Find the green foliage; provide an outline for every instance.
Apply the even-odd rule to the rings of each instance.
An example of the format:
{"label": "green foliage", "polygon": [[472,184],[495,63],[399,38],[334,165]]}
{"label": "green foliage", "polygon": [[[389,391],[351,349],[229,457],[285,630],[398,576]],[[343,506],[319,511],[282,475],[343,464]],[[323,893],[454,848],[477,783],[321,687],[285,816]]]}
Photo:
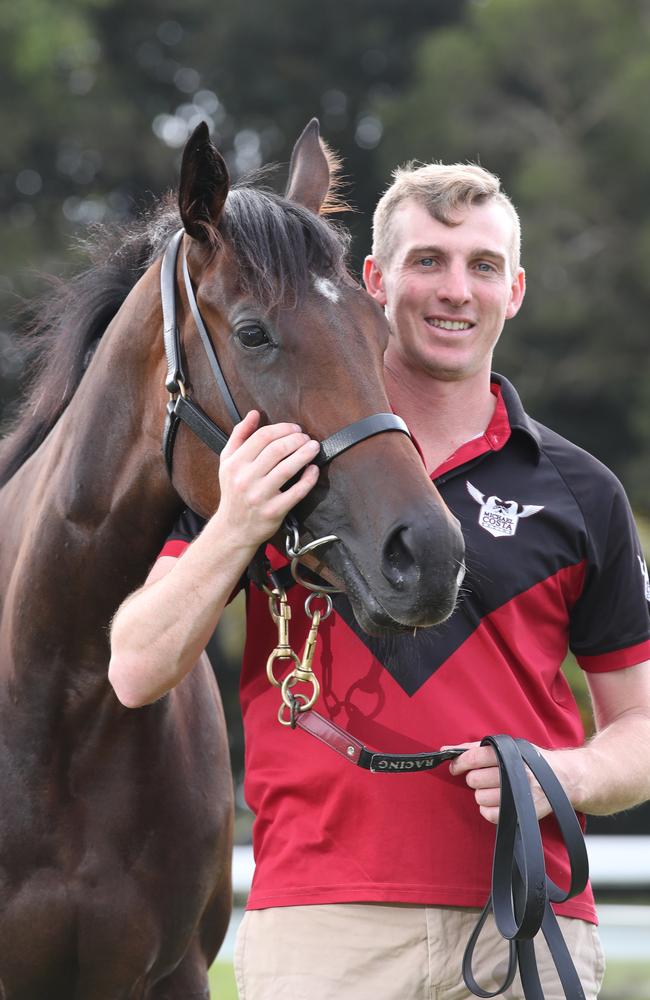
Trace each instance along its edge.
{"label": "green foliage", "polygon": [[371,114],[371,104],[381,95],[399,89],[410,74],[413,49],[424,32],[460,17],[466,0],[436,0],[410,9],[408,16],[391,0],[337,0],[305,9],[304,0],[253,0],[249,2],[193,0],[71,0],[63,8],[44,0],[23,0],[0,9],[0,81],[5,101],[0,109],[0,205],[5,231],[0,246],[0,404],[15,392],[20,357],[11,348],[10,338],[16,322],[11,313],[18,294],[30,298],[39,286],[33,271],[57,272],[76,266],[75,240],[84,236],[89,225],[108,220],[126,222],[150,199],[176,184],[181,148],[191,128],[202,119],[207,120],[234,176],[271,160],[287,161],[294,140],[312,115],[320,115],[324,134],[344,153],[347,169],[358,182],[354,198],[362,212],[352,219],[361,253],[366,249],[370,210],[382,180],[375,165],[382,124]]}
{"label": "green foliage", "polygon": [[646,460],[650,438],[649,356],[646,315],[648,291],[650,132],[639,119],[639,108],[650,87],[650,10],[644,0],[621,5],[612,0],[485,0],[470,7],[464,23],[430,34],[419,47],[414,81],[405,91],[380,107],[387,133],[380,151],[386,172],[406,155],[423,160],[478,161],[501,176],[522,217],[529,294],[521,315],[507,327],[497,355],[497,367],[513,377],[532,413],[599,456],[620,475],[640,508],[650,509]]}
{"label": "green foliage", "polygon": [[147,200],[175,183],[181,146],[193,123],[206,117],[234,175],[272,159],[286,161],[295,136],[314,113],[321,117],[323,133],[344,155],[358,215],[352,217],[356,264],[367,250],[372,206],[396,163],[409,159],[479,160],[499,175],[521,211],[529,289],[524,310],[505,330],[496,365],[515,379],[531,412],[597,454],[620,475],[638,508],[650,510],[646,456],[650,442],[650,386],[645,313],[650,283],[650,197],[650,130],[643,127],[642,106],[650,84],[650,15],[647,0],[574,0],[440,0],[406,9],[390,0],[337,0],[305,10],[303,0],[279,0],[270,11],[266,0],[224,0],[216,7],[205,0],[72,0],[62,9],[44,0],[23,0],[0,10],[0,81],[7,100],[0,109],[0,201],[5,229],[0,251],[0,394],[14,391],[18,358],[10,351],[11,307],[15,293],[31,296],[36,286],[31,269],[57,271],[74,264],[71,243],[96,221],[129,219]]}

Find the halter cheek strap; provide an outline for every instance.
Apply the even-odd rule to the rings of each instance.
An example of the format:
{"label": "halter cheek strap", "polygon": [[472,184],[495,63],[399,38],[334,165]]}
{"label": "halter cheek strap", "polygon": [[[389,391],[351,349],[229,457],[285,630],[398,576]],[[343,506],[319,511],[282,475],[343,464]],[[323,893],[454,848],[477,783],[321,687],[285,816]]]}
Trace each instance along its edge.
{"label": "halter cheek strap", "polygon": [[[171,239],[165,251],[161,266],[161,300],[163,316],[163,336],[167,364],[166,387],[170,394],[163,434],[162,450],[169,476],[172,477],[173,449],[179,425],[181,421],[218,456],[230,437],[189,397],[186,386],[187,381],[182,362],[181,343],[176,314],[176,279],[177,261],[184,232],[180,229]],[[314,462],[321,467],[354,445],[377,434],[390,431],[403,433],[410,437],[410,433],[404,421],[394,413],[378,413],[350,424],[321,442],[320,451]],[[232,397],[195,297],[184,253],[182,267],[185,288],[191,312],[209,362],[218,389],[233,425],[241,420],[241,416]]]}

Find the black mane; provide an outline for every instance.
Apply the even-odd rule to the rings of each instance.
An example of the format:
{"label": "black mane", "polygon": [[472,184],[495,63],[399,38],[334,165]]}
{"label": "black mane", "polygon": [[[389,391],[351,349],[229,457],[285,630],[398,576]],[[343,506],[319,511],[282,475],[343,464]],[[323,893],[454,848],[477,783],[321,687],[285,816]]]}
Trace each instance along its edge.
{"label": "black mane", "polygon": [[[50,278],[48,291],[35,311],[28,327],[29,340],[35,344],[29,361],[30,385],[17,419],[0,447],[0,486],[5,484],[41,444],[68,405],[78,387],[94,347],[140,277],[162,253],[174,232],[182,225],[171,195],[131,229],[98,227],[83,245],[91,262],[89,268],[67,281]],[[296,305],[305,294],[312,274],[342,276],[349,239],[347,232],[273,192],[255,187],[250,179],[230,190],[215,242],[228,241],[238,258],[242,287],[268,310],[281,304]]]}

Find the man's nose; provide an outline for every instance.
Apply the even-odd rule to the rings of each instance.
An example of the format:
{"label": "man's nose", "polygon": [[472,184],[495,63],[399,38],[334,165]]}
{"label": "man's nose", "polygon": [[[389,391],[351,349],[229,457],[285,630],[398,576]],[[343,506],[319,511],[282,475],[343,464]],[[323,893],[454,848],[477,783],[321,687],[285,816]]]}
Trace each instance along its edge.
{"label": "man's nose", "polygon": [[464,264],[452,264],[446,269],[438,287],[438,294],[441,300],[449,302],[457,306],[466,303],[470,298],[470,292],[467,272]]}

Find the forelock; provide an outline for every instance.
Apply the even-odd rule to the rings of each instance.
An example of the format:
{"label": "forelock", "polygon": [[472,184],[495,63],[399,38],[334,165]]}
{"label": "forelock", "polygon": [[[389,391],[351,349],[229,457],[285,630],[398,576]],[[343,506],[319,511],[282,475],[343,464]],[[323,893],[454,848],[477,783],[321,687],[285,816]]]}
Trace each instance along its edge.
{"label": "forelock", "polygon": [[337,280],[345,274],[345,261],[350,237],[345,229],[311,212],[302,206],[271,191],[261,190],[243,185],[230,189],[220,226],[224,237],[232,247],[238,262],[242,287],[268,308],[282,304],[294,304],[301,300],[311,286],[313,275]]}

